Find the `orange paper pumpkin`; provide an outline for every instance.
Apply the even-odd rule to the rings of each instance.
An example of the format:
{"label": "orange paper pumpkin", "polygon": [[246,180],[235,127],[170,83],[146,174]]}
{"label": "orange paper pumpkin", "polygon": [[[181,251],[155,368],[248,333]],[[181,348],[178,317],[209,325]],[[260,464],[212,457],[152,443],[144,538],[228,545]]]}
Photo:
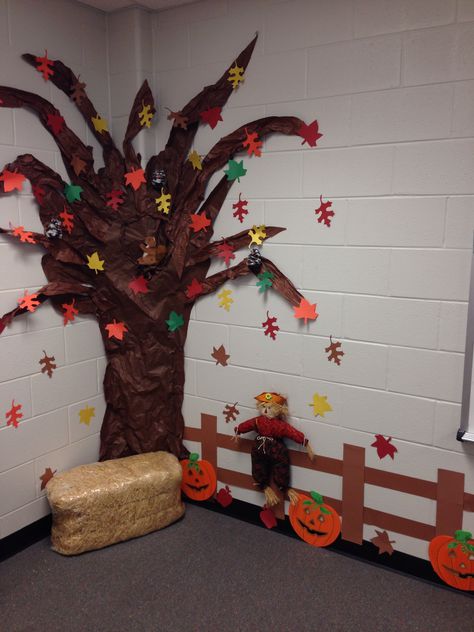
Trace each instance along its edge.
{"label": "orange paper pumpkin", "polygon": [[463,590],[470,591],[474,591],[474,541],[471,533],[467,531],[457,530],[453,537],[445,535],[436,536],[430,543],[429,548],[429,555],[432,566],[436,573],[444,582],[453,587]]}
{"label": "orange paper pumpkin", "polygon": [[199,455],[195,453],[191,453],[189,459],[181,460],[182,474],[182,480],[181,489],[185,495],[191,499],[199,501],[203,501],[212,497],[216,490],[217,481],[216,474],[212,465],[207,461],[203,460],[199,460]]}
{"label": "orange paper pumpkin", "polygon": [[311,498],[300,493],[297,504],[290,503],[289,518],[292,526],[297,535],[307,543],[313,546],[320,547],[324,547],[329,545],[336,540],[340,532],[341,526],[340,518],[336,511],[328,505],[324,504],[322,496],[316,492],[310,491]]}

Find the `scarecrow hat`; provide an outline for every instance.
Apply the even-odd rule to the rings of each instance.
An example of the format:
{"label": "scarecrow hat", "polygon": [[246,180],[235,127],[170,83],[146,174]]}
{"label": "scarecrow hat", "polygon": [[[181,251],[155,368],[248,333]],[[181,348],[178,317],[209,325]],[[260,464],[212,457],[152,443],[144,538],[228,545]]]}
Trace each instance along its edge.
{"label": "scarecrow hat", "polygon": [[286,398],[279,394],[274,392],[264,392],[255,397],[256,401],[267,403],[271,403],[275,404],[282,405],[286,404]]}

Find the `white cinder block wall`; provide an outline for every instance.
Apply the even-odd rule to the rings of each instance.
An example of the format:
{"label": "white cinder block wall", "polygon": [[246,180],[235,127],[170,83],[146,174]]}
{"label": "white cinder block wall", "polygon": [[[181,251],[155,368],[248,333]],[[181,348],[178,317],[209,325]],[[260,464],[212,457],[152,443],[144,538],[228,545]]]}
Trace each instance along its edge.
{"label": "white cinder block wall", "polygon": [[[306,327],[294,320],[291,308],[272,291],[262,298],[251,279],[229,285],[235,301],[228,313],[219,307],[216,295],[201,299],[194,311],[187,344],[185,423],[199,427],[201,413],[217,414],[220,433],[234,431],[221,414],[226,403],[239,402],[239,422],[254,414],[253,396],[265,388],[287,393],[293,423],[306,433],[320,454],[341,459],[343,442],[365,446],[368,466],[435,481],[438,466],[466,473],[466,489],[474,491],[474,454],[454,440],[459,420],[469,275],[474,216],[474,0],[238,0],[209,0],[154,14],[135,9],[107,16],[77,4],[47,0],[41,14],[32,0],[1,3],[1,51],[9,63],[1,65],[1,83],[39,92],[54,102],[79,133],[85,127],[67,100],[18,58],[21,52],[47,50],[79,71],[100,111],[111,118],[120,142],[136,87],[147,76],[157,95],[161,119],[138,149],[146,155],[163,148],[170,127],[164,107],[177,111],[204,86],[214,82],[258,30],[260,37],[243,85],[232,96],[215,131],[204,127],[196,136],[195,149],[202,155],[222,136],[246,122],[265,115],[296,115],[309,122],[317,118],[323,135],[316,150],[302,146],[299,138],[275,137],[265,142],[262,158],[243,159],[248,172],[233,188],[216,224],[216,238],[236,233],[243,227],[232,215],[232,204],[241,192],[250,211],[243,226],[261,223],[288,228],[262,248],[318,309],[319,319]],[[35,315],[19,320],[0,337],[1,370],[0,401],[0,537],[6,536],[47,512],[38,477],[46,467],[61,469],[96,458],[103,399],[100,394],[104,362],[96,325],[85,318],[63,329],[61,318],[46,306]],[[27,112],[1,110],[0,158],[5,163],[27,149],[52,166],[60,159],[49,136]],[[0,308],[9,310],[19,294],[42,283],[38,254],[4,241],[0,242]],[[435,502],[366,485],[366,506],[423,522],[434,524]],[[1,198],[2,221],[37,226],[31,194]],[[341,496],[341,478],[293,468],[294,485],[337,497]],[[250,457],[219,449],[219,466],[250,474]],[[399,452],[380,461],[371,445],[377,432],[391,437]],[[4,413],[14,399],[22,403],[26,421],[15,431],[5,427]],[[318,224],[314,214],[320,195],[333,201],[334,216],[331,228]],[[426,543],[394,533],[397,549],[426,558]],[[339,367],[328,362],[324,350],[330,334],[342,341],[345,354]],[[59,368],[52,380],[37,372],[42,350],[55,355]],[[315,392],[326,395],[334,411],[315,419],[309,405]],[[264,336],[261,325],[268,309],[281,329],[275,342]],[[222,343],[231,355],[229,367],[216,366],[209,353]],[[78,422],[78,410],[86,404],[96,407],[96,417],[89,428]],[[234,496],[261,505],[260,494],[234,489]],[[465,513],[465,528],[474,529],[473,515]],[[373,527],[366,527],[365,537],[373,537]],[[216,261],[211,272],[224,266]]]}

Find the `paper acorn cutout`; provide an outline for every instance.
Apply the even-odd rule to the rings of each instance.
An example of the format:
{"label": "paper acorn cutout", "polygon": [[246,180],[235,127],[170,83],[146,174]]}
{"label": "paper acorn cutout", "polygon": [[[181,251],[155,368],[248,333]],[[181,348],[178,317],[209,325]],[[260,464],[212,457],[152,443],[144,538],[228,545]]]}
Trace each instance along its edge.
{"label": "paper acorn cutout", "polygon": [[310,491],[311,498],[303,494],[298,494],[298,500],[296,504],[290,503],[289,516],[290,522],[297,535],[307,543],[316,547],[324,547],[329,545],[336,540],[340,532],[341,526],[340,518],[336,511],[330,506],[323,503],[323,498],[318,492]]}
{"label": "paper acorn cutout", "polygon": [[181,489],[186,496],[192,500],[201,501],[207,500],[213,496],[216,490],[217,480],[215,471],[211,463],[205,460],[199,460],[199,455],[196,453],[191,453],[189,459],[185,459],[181,461],[182,473],[182,480]]}

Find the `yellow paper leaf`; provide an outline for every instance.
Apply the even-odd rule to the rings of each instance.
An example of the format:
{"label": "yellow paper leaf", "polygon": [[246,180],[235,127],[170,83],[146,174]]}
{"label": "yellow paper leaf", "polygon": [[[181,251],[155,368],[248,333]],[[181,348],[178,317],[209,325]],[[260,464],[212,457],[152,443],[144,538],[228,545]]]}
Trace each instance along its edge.
{"label": "yellow paper leaf", "polygon": [[333,410],[331,406],[327,401],[327,396],[323,396],[316,393],[313,396],[313,402],[309,406],[313,408],[313,412],[315,416],[320,416],[324,417],[326,412],[329,412]]}
{"label": "yellow paper leaf", "polygon": [[151,123],[154,115],[153,114],[150,110],[151,110],[151,105],[144,105],[143,103],[143,107],[142,109],[139,113],[139,121],[141,126],[146,126],[147,128],[151,128]]}
{"label": "yellow paper leaf", "polygon": [[251,230],[248,231],[248,234],[251,238],[250,246],[254,243],[258,245],[262,244],[263,241],[266,237],[266,227],[263,225],[258,226],[254,225]]}
{"label": "yellow paper leaf", "polygon": [[159,198],[155,198],[155,201],[157,205],[157,210],[162,212],[169,215],[171,199],[171,194],[166,194],[164,193],[164,189],[161,189],[161,195]]}
{"label": "yellow paper leaf", "polygon": [[200,155],[195,151],[197,150],[194,150],[190,153],[188,158],[192,165],[195,170],[202,170],[202,164]]}
{"label": "yellow paper leaf", "polygon": [[87,406],[85,408],[80,410],[79,413],[80,423],[82,423],[88,426],[90,425],[91,418],[96,416],[95,415],[95,407],[91,407]]}
{"label": "yellow paper leaf", "polygon": [[87,265],[90,269],[95,271],[97,275],[97,273],[104,270],[104,260],[100,260],[100,258],[98,252],[96,251],[91,255],[87,255],[88,262]]}
{"label": "yellow paper leaf", "polygon": [[108,132],[108,124],[106,119],[103,118],[102,119],[98,113],[97,116],[91,118],[93,124],[96,131],[100,133],[105,132],[103,131]]}
{"label": "yellow paper leaf", "polygon": [[219,303],[219,307],[223,307],[226,311],[229,311],[230,309],[231,304],[235,301],[231,298],[232,290],[223,289],[218,295],[217,295],[220,300]]}
{"label": "yellow paper leaf", "polygon": [[240,83],[244,81],[244,68],[240,67],[235,64],[231,69],[230,67],[228,81],[231,82],[234,90],[238,87]]}

